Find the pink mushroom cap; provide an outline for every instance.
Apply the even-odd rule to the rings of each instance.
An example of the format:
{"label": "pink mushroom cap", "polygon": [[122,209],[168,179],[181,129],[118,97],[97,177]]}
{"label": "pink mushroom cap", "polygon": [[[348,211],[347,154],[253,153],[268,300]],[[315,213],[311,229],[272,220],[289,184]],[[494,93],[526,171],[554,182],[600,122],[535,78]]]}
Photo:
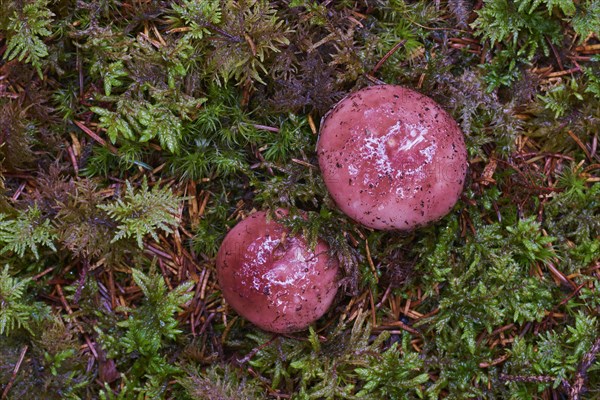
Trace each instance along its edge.
{"label": "pink mushroom cap", "polygon": [[[239,314],[263,330],[281,333],[287,333],[303,330],[322,316],[331,305],[337,292],[339,264],[335,258],[330,257],[328,245],[322,240],[318,240],[316,247],[312,250],[302,235],[292,235],[289,229],[276,220],[268,220],[266,212],[256,212],[237,224],[226,236],[217,254],[217,277],[224,297],[229,305]],[[277,210],[278,215],[288,215],[286,210]]]}
{"label": "pink mushroom cap", "polygon": [[463,189],[467,168],[467,155],[463,135],[459,127],[449,114],[430,98],[410,89],[393,85],[382,85],[364,88],[347,96],[331,109],[322,120],[317,148],[319,163],[325,183],[331,196],[341,210],[351,218],[368,227],[383,230],[409,230],[442,218],[453,208]]}

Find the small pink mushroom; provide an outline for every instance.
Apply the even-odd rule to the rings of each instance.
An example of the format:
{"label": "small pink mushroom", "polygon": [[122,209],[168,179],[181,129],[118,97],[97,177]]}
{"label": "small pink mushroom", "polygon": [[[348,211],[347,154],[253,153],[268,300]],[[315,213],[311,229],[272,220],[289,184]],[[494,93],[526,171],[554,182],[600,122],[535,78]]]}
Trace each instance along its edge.
{"label": "small pink mushroom", "polygon": [[384,230],[409,230],[441,218],[453,208],[462,191],[467,169],[467,156],[463,135],[455,121],[433,100],[413,90],[393,85],[381,85],[362,89],[341,100],[323,119],[317,148],[320,167],[329,193],[342,211],[355,220],[368,227]]}
{"label": "small pink mushroom", "polygon": [[[239,314],[264,330],[281,333],[303,330],[323,315],[331,305],[337,292],[337,279],[339,267],[337,260],[329,256],[329,246],[320,239],[313,251],[301,235],[292,235],[289,229],[275,220],[268,220],[266,212],[256,212],[235,226],[226,236],[217,254],[217,277],[224,297],[229,305]],[[278,215],[287,215],[286,211],[278,209]]]}

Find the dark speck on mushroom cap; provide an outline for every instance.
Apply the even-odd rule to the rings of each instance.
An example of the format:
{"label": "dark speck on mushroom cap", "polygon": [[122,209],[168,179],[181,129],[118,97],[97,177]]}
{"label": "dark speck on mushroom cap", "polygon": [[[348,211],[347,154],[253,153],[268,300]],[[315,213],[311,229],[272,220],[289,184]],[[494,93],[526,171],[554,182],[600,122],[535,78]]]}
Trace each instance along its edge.
{"label": "dark speck on mushroom cap", "polygon": [[365,88],[349,95],[337,104],[323,119],[317,148],[320,167],[329,192],[342,211],[360,223],[376,229],[395,229],[408,230],[440,218],[449,212],[456,202],[462,190],[467,168],[466,150],[462,133],[454,120],[433,100],[413,90],[393,85],[381,85]]}

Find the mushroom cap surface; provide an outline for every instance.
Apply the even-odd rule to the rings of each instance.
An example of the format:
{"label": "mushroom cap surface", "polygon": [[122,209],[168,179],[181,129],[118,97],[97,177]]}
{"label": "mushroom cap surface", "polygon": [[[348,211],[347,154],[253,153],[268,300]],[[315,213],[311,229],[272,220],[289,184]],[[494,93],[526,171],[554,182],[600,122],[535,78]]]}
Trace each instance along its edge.
{"label": "mushroom cap surface", "polygon": [[[226,236],[217,254],[217,277],[224,297],[229,305],[239,314],[264,330],[281,333],[293,332],[305,329],[324,314],[333,302],[338,288],[337,279],[339,267],[337,260],[329,256],[329,247],[323,240],[319,240],[313,251],[301,235],[292,235],[289,229],[275,220],[268,220],[266,212],[256,212],[237,224]],[[280,215],[287,215],[286,210],[277,210]]]}
{"label": "mushroom cap surface", "polygon": [[351,218],[368,227],[383,230],[409,230],[441,218],[453,208],[463,189],[467,168],[467,154],[462,132],[451,116],[430,98],[410,89],[393,85],[380,85],[365,88],[348,95],[333,107],[323,118],[317,148],[319,163],[324,180],[330,194],[340,209]]}

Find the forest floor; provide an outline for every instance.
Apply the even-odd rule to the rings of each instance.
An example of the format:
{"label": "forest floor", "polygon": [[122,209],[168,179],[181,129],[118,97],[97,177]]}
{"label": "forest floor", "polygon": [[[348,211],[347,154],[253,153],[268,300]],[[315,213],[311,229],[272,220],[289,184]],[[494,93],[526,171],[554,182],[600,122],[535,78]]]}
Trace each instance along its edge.
{"label": "forest floor", "polygon": [[[144,0],[0,0],[0,399],[521,399],[598,399],[600,395],[600,55],[600,1],[596,0],[371,0],[343,1],[177,0],[172,2]],[[451,213],[434,224],[406,233],[376,231],[358,225],[337,209],[321,178],[315,149],[322,115],[349,92],[380,83],[403,85],[433,98],[456,119],[465,136],[469,167],[463,194]],[[294,232],[326,241],[343,268],[338,295],[331,309],[306,331],[283,335],[265,333],[237,315],[224,301],[216,278],[215,255],[227,231],[252,212],[279,208],[307,217]]]}

